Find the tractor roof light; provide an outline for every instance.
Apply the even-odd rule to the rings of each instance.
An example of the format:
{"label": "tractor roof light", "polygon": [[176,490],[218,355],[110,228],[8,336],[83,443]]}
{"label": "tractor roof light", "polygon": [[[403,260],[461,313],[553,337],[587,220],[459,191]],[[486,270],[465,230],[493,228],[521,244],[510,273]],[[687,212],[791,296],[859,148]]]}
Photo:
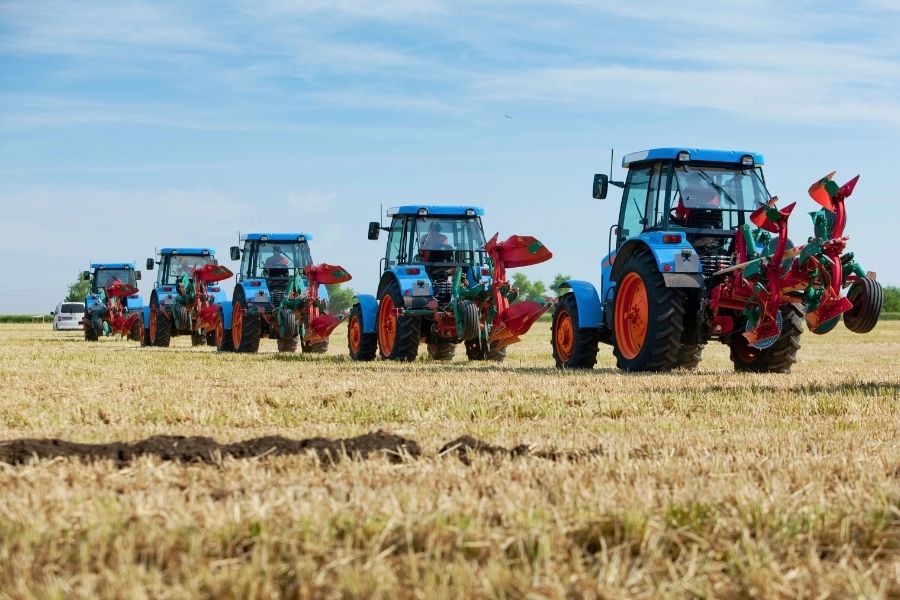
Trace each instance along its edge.
{"label": "tractor roof light", "polygon": [[741,157],[741,165],[744,166],[750,166],[750,167],[754,166],[754,160],[752,155],[745,155]]}
{"label": "tractor roof light", "polygon": [[210,254],[211,253],[207,250],[203,250],[202,253],[203,256],[209,256]]}
{"label": "tractor roof light", "polygon": [[302,235],[299,235],[297,239],[298,242],[304,242],[306,241],[306,237]]}
{"label": "tractor roof light", "polygon": [[259,239],[264,242],[268,241],[268,236],[266,235],[261,235]]}
{"label": "tractor roof light", "polygon": [[689,152],[685,151],[679,151],[676,156],[676,160],[679,162],[689,162],[691,158],[691,156]]}
{"label": "tractor roof light", "polygon": [[428,214],[428,209],[423,207],[420,207],[417,212],[418,215],[423,216]]}
{"label": "tractor roof light", "polygon": [[475,216],[476,212],[474,209],[468,208],[470,209],[466,209],[465,214],[467,216]]}

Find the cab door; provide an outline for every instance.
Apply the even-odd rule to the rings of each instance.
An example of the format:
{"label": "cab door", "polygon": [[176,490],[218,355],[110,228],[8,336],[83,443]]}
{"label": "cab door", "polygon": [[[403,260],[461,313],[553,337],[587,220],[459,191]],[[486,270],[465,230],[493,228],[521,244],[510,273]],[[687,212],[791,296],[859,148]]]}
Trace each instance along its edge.
{"label": "cab door", "polygon": [[629,171],[623,193],[623,198],[618,223],[617,248],[621,246],[626,240],[643,232],[647,223],[647,201],[652,172],[652,165],[634,168]]}

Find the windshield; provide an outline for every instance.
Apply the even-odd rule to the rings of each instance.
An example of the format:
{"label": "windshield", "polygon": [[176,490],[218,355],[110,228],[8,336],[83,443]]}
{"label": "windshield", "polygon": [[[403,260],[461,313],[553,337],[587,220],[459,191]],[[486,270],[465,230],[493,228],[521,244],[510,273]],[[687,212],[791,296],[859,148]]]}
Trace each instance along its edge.
{"label": "windshield", "polygon": [[131,269],[96,269],[92,283],[92,292],[96,293],[102,288],[107,288],[113,285],[117,280],[124,284],[135,285],[134,271]]}
{"label": "windshield", "polygon": [[161,273],[162,277],[160,283],[163,284],[174,285],[182,274],[192,276],[195,268],[199,268],[209,264],[217,264],[216,260],[213,256],[207,255],[172,255],[165,273]]}
{"label": "windshield", "polygon": [[75,314],[84,312],[84,304],[80,303],[64,303],[61,307],[59,312],[69,314]]}
{"label": "windshield", "polygon": [[735,170],[724,168],[708,167],[683,166],[676,168],[677,191],[672,206],[676,207],[680,205],[687,209],[694,208],[751,211],[766,203],[770,196],[757,169]]}
{"label": "windshield", "polygon": [[485,262],[484,253],[485,241],[480,219],[476,218],[435,218],[423,217],[416,218],[412,241],[414,257],[421,257],[421,262],[464,262],[472,264]]}
{"label": "windshield", "polygon": [[752,211],[766,203],[770,197],[758,167],[738,170],[732,168],[688,166],[675,167],[675,179],[674,194],[670,207],[669,224],[688,228],[733,230],[739,227],[744,218],[741,213]]}
{"label": "windshield", "polygon": [[286,277],[292,274],[297,269],[302,269],[312,262],[307,242],[287,241],[279,242],[258,242],[253,256],[250,277]]}

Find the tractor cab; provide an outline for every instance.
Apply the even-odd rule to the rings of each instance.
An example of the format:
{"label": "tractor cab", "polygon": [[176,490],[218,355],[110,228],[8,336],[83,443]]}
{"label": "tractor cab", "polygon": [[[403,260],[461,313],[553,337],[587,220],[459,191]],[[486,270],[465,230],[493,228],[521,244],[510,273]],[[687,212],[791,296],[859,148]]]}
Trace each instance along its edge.
{"label": "tractor cab", "polygon": [[105,290],[119,283],[122,286],[130,286],[137,289],[136,281],[140,279],[140,272],[135,270],[135,265],[132,263],[91,263],[91,271],[83,271],[83,279],[91,282],[90,292],[93,296],[100,294],[101,290]]}
{"label": "tractor cab", "polygon": [[444,206],[413,205],[388,208],[387,215],[393,218],[389,227],[382,228],[379,222],[371,222],[369,228],[369,239],[378,239],[380,229],[388,232],[386,252],[381,261],[381,274],[392,271],[403,279],[410,277],[416,280],[422,279],[423,269],[434,288],[434,295],[449,302],[450,292],[450,281],[457,267],[461,267],[470,285],[475,285],[491,274],[481,219],[484,213],[482,208],[467,206]]}
{"label": "tractor cab", "polygon": [[[296,233],[252,233],[240,236],[244,244],[243,248],[236,246],[231,247],[231,260],[241,260],[241,265],[238,277],[238,282],[246,282],[259,288],[264,281],[268,296],[267,300],[273,305],[278,305],[295,276],[300,275],[301,284],[306,285],[306,277],[305,270],[312,262],[308,241],[312,240],[312,234],[300,232]],[[260,282],[254,285],[253,281]]]}
{"label": "tractor cab", "polygon": [[214,250],[210,248],[163,248],[159,250],[158,259],[148,258],[146,262],[146,268],[151,271],[155,265],[159,265],[156,281],[153,287],[159,289],[163,287],[163,291],[173,291],[179,280],[184,274],[192,279],[194,271],[207,265],[218,265]]}
{"label": "tractor cab", "polygon": [[[604,261],[604,267],[611,267],[618,254],[630,248],[640,239],[654,247],[671,246],[693,251],[684,264],[676,261],[669,266],[672,272],[700,272],[708,276],[728,265],[733,254],[732,241],[736,230],[749,221],[750,214],[770,200],[762,168],[764,161],[762,155],[753,152],[674,148],[658,148],[629,154],[623,158],[622,165],[628,172],[625,182],[610,181],[606,175],[595,175],[593,195],[599,199],[606,198],[609,184],[623,188],[618,220],[612,231],[615,235],[615,247],[610,239],[609,255]],[[694,269],[694,256],[699,260],[700,269]]]}

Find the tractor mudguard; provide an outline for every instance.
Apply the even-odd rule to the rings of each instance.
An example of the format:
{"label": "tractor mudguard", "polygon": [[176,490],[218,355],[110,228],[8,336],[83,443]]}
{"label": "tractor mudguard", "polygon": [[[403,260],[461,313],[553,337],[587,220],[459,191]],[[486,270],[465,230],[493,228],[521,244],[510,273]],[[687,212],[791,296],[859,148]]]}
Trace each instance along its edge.
{"label": "tractor mudguard", "polygon": [[142,318],[145,330],[149,330],[150,326],[150,306],[143,306],[142,313]]}
{"label": "tractor mudguard", "polygon": [[433,295],[431,279],[426,272],[424,265],[410,264],[393,268],[390,272],[396,279],[399,285],[401,293],[405,299],[410,298],[407,308],[411,307],[413,298],[422,297],[429,297]]}
{"label": "tractor mudguard", "polygon": [[270,302],[271,300],[270,293],[265,279],[250,279],[239,282],[239,285],[243,288],[244,296],[249,303],[261,302]]}
{"label": "tractor mudguard", "polygon": [[[655,231],[642,233],[639,237],[628,240],[617,250],[610,275],[611,281],[617,281],[622,268],[632,254],[642,250],[650,252],[655,260],[660,272],[675,274],[698,274],[702,283],[702,269],[700,263],[699,256],[690,243],[688,243],[682,232],[669,232]],[[674,243],[664,241],[664,236],[673,236],[678,235],[681,241]],[[686,282],[689,280],[674,278],[674,282]],[[683,286],[677,285],[669,287],[696,287],[692,284]],[[690,281],[697,281],[694,277]]]}
{"label": "tractor mudguard", "polygon": [[361,311],[363,326],[363,333],[375,333],[377,321],[378,303],[374,296],[367,294],[359,294],[355,297],[360,307]]}
{"label": "tractor mudguard", "polygon": [[233,305],[232,301],[228,300],[224,300],[221,302],[216,302],[217,305],[221,307],[222,311],[224,329],[229,330],[231,329],[232,315]]}
{"label": "tractor mudguard", "polygon": [[126,308],[130,311],[134,312],[139,311],[143,309],[143,301],[142,297],[138,295],[136,298],[129,296],[125,298]]}
{"label": "tractor mudguard", "polygon": [[568,288],[575,295],[578,312],[578,316],[579,328],[599,328],[603,325],[602,314],[602,306],[596,288],[589,282],[577,280],[568,280],[560,285],[560,288]]}

